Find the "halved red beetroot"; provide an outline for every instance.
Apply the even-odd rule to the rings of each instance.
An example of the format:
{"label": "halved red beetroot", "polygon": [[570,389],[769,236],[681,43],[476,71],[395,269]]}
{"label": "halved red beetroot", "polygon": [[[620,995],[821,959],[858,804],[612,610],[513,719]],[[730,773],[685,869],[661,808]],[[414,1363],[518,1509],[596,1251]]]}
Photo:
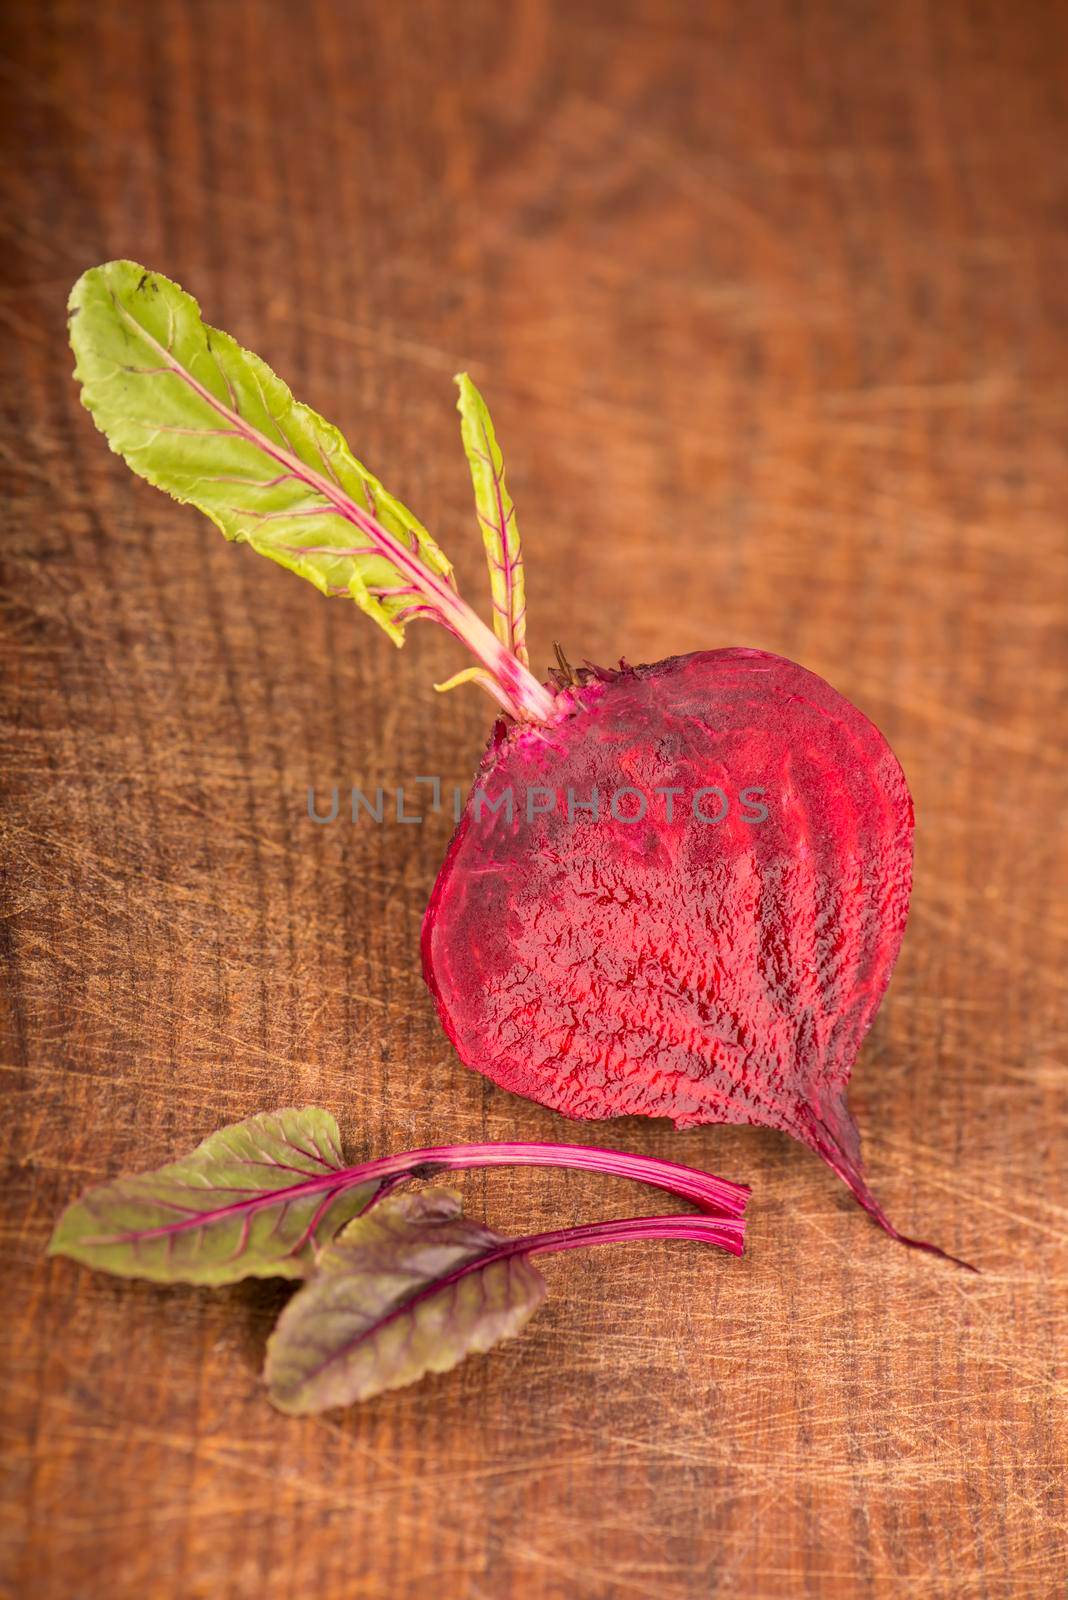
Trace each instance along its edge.
{"label": "halved red beetroot", "polygon": [[904,934],[911,885],[913,810],[904,775],[885,739],[867,718],[818,676],[787,660],[755,649],[721,649],[613,672],[593,671],[571,690],[568,715],[549,728],[498,722],[422,923],[424,971],[448,1034],[465,1063],[505,1088],[579,1119],[635,1114],[672,1118],[678,1128],[722,1121],[784,1129],[822,1155],[885,1230],[902,1239],[869,1189],[860,1167],[859,1137],[844,1096],[854,1061],[883,996]]}

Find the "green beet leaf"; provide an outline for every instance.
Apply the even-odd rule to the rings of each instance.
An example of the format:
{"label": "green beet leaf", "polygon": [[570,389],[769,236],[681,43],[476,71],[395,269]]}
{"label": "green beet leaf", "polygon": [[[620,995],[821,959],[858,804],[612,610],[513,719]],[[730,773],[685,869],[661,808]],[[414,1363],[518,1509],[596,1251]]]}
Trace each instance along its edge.
{"label": "green beet leaf", "polygon": [[466,372],[456,376],[462,440],[468,460],[475,494],[477,516],[488,562],[495,632],[503,645],[525,664],[529,659],[525,642],[525,580],[515,508],[506,485],[503,458],[485,399]]}
{"label": "green beet leaf", "polygon": [[379,1190],[379,1182],[355,1182],[344,1164],[336,1119],[321,1109],[307,1108],[262,1114],[214,1133],[184,1159],[151,1173],[120,1179],[92,1190],[62,1213],[48,1250],[120,1276],[219,1286],[249,1277],[301,1278],[312,1272],[320,1245],[366,1206]]}
{"label": "green beet leaf", "polygon": [[326,595],[348,596],[401,645],[405,623],[426,601],[418,583],[390,557],[388,545],[359,523],[358,512],[366,512],[427,572],[449,580],[452,566],[424,527],[352,454],[340,432],[301,402],[259,357],[240,346],[231,336],[204,323],[196,301],[174,282],[133,262],[119,260],[88,270],[69,296],[70,334],[83,401],[111,446],[141,477],[208,515],[229,539],[243,542],[314,583]]}
{"label": "green beet leaf", "polygon": [[414,1382],[427,1373],[448,1371],[471,1353],[484,1352],[520,1330],[545,1297],[545,1280],[520,1250],[525,1241],[509,1241],[461,1215],[460,1197],[453,1191],[438,1189],[389,1197],[352,1222],[321,1253],[317,1271],[286,1306],[268,1343],[265,1379],[273,1403],[292,1415],[343,1406]]}

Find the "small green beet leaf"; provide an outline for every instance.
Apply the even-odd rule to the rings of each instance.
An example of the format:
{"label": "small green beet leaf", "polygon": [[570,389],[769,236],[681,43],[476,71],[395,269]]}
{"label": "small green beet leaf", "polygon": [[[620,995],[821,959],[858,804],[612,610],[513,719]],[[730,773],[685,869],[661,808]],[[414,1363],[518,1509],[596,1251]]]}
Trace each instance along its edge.
{"label": "small green beet leaf", "polygon": [[69,296],[70,334],[83,401],[111,446],[142,478],[207,514],[230,540],[241,541],[314,583],[324,594],[348,596],[401,645],[407,620],[427,613],[427,582],[433,595],[451,584],[451,565],[425,528],[353,455],[339,431],[295,397],[267,364],[224,332],[204,324],[196,301],[176,283],[131,261],[116,260],[85,272]]}
{"label": "small green beet leaf", "polygon": [[120,1179],[92,1190],[62,1213],[48,1250],[120,1276],[219,1286],[248,1277],[301,1278],[312,1272],[320,1245],[365,1207],[380,1192],[380,1181],[358,1183],[344,1164],[336,1119],[319,1108],[264,1113],[214,1133],[184,1159],[151,1173]]}
{"label": "small green beet leaf", "polygon": [[525,665],[529,660],[525,640],[525,578],[515,507],[506,485],[503,457],[487,405],[467,372],[456,375],[462,440],[470,468],[478,518],[489,570],[496,637]]}
{"label": "small green beet leaf", "polygon": [[316,1273],[287,1304],[268,1343],[265,1377],[272,1402],[285,1413],[302,1414],[343,1406],[413,1382],[429,1372],[446,1372],[472,1353],[483,1352],[518,1332],[545,1298],[546,1281],[514,1244],[462,1215],[458,1193],[435,1188],[422,1193],[390,1196],[350,1224],[321,1253]]}

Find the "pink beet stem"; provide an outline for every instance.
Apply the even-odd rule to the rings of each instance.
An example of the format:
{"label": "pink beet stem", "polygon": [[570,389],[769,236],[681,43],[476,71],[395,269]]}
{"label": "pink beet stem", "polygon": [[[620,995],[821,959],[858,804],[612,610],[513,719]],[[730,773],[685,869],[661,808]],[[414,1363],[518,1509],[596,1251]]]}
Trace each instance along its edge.
{"label": "pink beet stem", "polygon": [[495,1166],[557,1166],[594,1171],[647,1184],[687,1200],[711,1216],[739,1218],[744,1215],[750,1191],[748,1187],[684,1165],[660,1159],[593,1147],[546,1143],[501,1143],[429,1147],[375,1160],[353,1169],[350,1181],[361,1183],[445,1170],[459,1170]]}

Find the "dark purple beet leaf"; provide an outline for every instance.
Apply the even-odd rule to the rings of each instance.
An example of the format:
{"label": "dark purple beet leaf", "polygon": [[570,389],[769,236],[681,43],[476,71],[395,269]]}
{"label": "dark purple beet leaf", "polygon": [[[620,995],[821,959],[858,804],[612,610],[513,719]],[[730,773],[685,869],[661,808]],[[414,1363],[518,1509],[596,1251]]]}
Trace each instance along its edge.
{"label": "dark purple beet leaf", "polygon": [[415,1382],[427,1373],[448,1371],[470,1354],[485,1352],[523,1328],[546,1294],[545,1280],[532,1264],[532,1256],[606,1243],[671,1238],[703,1240],[739,1254],[740,1246],[731,1224],[708,1217],[641,1217],[508,1239],[462,1216],[459,1194],[436,1188],[425,1193],[390,1196],[348,1225],[322,1253],[317,1274],[287,1303],[269,1340],[264,1376],[271,1400],[284,1412],[302,1414],[343,1406]]}

